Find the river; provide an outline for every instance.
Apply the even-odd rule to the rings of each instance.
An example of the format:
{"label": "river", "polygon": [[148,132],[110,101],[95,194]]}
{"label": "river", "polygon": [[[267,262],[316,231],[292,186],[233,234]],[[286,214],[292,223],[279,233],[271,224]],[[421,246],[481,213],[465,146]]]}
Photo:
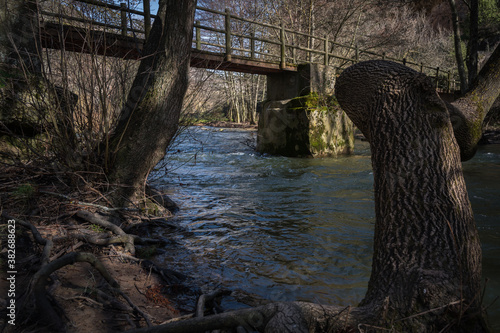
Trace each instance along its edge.
{"label": "river", "polygon": [[[169,157],[169,173],[156,181],[181,208],[174,219],[182,228],[174,236],[179,246],[158,258],[169,267],[188,273],[212,289],[220,285],[235,290],[242,290],[272,301],[302,300],[326,304],[355,305],[363,298],[370,275],[374,224],[373,176],[371,167],[369,147],[366,142],[356,141],[355,155],[336,158],[302,159],[259,155],[249,145],[257,134],[253,131],[204,127],[191,127],[180,136]],[[474,159],[464,163],[464,172],[483,247],[483,275],[489,278],[483,305],[488,306],[500,293],[500,145],[482,146]],[[489,308],[489,316],[495,331],[500,331],[500,300]],[[242,307],[240,303],[229,298],[224,305],[231,308]]]}

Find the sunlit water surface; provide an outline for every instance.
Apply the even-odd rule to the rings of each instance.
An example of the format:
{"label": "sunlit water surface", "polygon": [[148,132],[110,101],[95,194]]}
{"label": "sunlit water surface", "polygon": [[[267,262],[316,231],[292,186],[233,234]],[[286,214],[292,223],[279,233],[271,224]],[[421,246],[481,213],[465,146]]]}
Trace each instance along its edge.
{"label": "sunlit water surface", "polygon": [[[201,282],[214,287],[221,285],[234,290],[242,290],[272,301],[305,300],[324,304],[355,305],[363,298],[370,275],[374,224],[373,177],[367,143],[357,142],[354,156],[335,158],[303,159],[259,155],[245,143],[255,137],[254,131],[208,128],[191,128],[180,137],[174,153],[169,156],[171,168],[169,174],[157,181],[181,207],[174,220],[184,227],[174,235],[179,244],[174,253],[170,252],[161,258],[168,266],[190,274]],[[500,292],[500,145],[482,146],[475,158],[464,164],[464,172],[483,247],[483,273],[489,280],[484,301],[485,306],[491,303]],[[500,331],[500,300],[488,309],[495,330]],[[226,306],[237,307],[242,305],[228,300]]]}

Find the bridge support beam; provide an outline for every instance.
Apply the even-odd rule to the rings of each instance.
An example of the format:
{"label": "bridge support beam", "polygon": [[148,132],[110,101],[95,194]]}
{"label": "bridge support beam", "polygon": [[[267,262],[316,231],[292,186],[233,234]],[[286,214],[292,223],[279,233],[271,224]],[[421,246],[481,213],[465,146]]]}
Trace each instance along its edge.
{"label": "bridge support beam", "polygon": [[262,153],[294,157],[334,156],[351,153],[354,145],[353,124],[341,109],[333,96],[333,91],[335,74],[332,68],[315,64],[300,65],[297,72],[284,72],[267,75],[267,100],[264,104],[259,118],[257,144],[257,150]]}

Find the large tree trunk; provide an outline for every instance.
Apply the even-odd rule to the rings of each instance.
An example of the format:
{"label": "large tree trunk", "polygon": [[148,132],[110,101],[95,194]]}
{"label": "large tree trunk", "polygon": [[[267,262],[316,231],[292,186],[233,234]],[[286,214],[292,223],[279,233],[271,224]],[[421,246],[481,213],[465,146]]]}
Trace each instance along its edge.
{"label": "large tree trunk", "polygon": [[336,88],[337,98],[342,107],[369,140],[372,152],[376,213],[374,252],[371,277],[366,295],[360,306],[380,307],[386,301],[389,317],[398,320],[435,308],[455,303],[459,305],[448,307],[446,314],[432,314],[414,318],[405,330],[416,331],[439,331],[454,320],[466,314],[460,326],[464,332],[482,331],[481,316],[466,317],[480,310],[481,249],[461,169],[459,148],[454,138],[453,130],[445,103],[439,98],[430,79],[404,66],[384,61],[370,61],[347,69],[339,78]]}
{"label": "large tree trunk", "polygon": [[193,25],[196,1],[159,0],[158,17],[155,21],[145,47],[145,51],[137,74],[115,131],[109,142],[109,146],[111,159],[108,166],[111,181],[120,185],[119,189],[115,195],[115,203],[119,205],[123,204],[130,200],[134,200],[134,196],[142,189],[151,170],[165,155],[167,147],[176,132],[183,99],[187,88]]}
{"label": "large tree trunk", "polygon": [[76,137],[74,133],[72,112],[78,97],[70,92],[67,87],[58,87],[51,83],[43,73],[41,47],[38,39],[39,23],[37,0],[3,0],[0,8],[0,132],[2,143],[1,148],[8,155],[14,155],[19,154],[24,158],[28,151],[35,151],[43,146],[39,144],[32,147],[32,138],[42,133],[50,135],[51,140],[43,139],[51,142],[51,154],[66,166],[75,167],[77,158],[74,151]]}

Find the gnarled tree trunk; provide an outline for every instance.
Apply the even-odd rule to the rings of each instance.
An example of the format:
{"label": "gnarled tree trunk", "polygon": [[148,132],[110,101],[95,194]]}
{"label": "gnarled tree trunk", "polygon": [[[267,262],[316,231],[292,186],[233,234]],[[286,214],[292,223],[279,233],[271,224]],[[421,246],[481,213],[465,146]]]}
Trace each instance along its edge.
{"label": "gnarled tree trunk", "polygon": [[404,331],[439,331],[455,320],[462,320],[458,326],[466,332],[481,331],[483,325],[479,314],[480,306],[481,250],[477,232],[461,169],[459,148],[456,142],[446,105],[438,96],[430,79],[404,66],[384,61],[370,61],[350,67],[339,77],[336,89],[337,98],[344,110],[369,139],[372,155],[376,211],[375,239],[372,272],[366,296],[360,305],[378,307],[386,302],[387,319],[396,321],[432,309],[450,305],[445,311],[419,316],[404,323]]}
{"label": "gnarled tree trunk", "polygon": [[154,166],[165,156],[167,147],[176,132],[183,99],[187,88],[193,25],[196,0],[183,1],[169,0],[160,0],[158,13],[154,23],[149,37],[145,44],[144,53],[139,69],[122,112],[116,129],[109,141],[109,152],[110,160],[106,161],[111,181],[120,185],[114,197],[114,203],[120,206],[127,204],[129,200],[134,201],[134,197],[144,187],[147,176]]}

